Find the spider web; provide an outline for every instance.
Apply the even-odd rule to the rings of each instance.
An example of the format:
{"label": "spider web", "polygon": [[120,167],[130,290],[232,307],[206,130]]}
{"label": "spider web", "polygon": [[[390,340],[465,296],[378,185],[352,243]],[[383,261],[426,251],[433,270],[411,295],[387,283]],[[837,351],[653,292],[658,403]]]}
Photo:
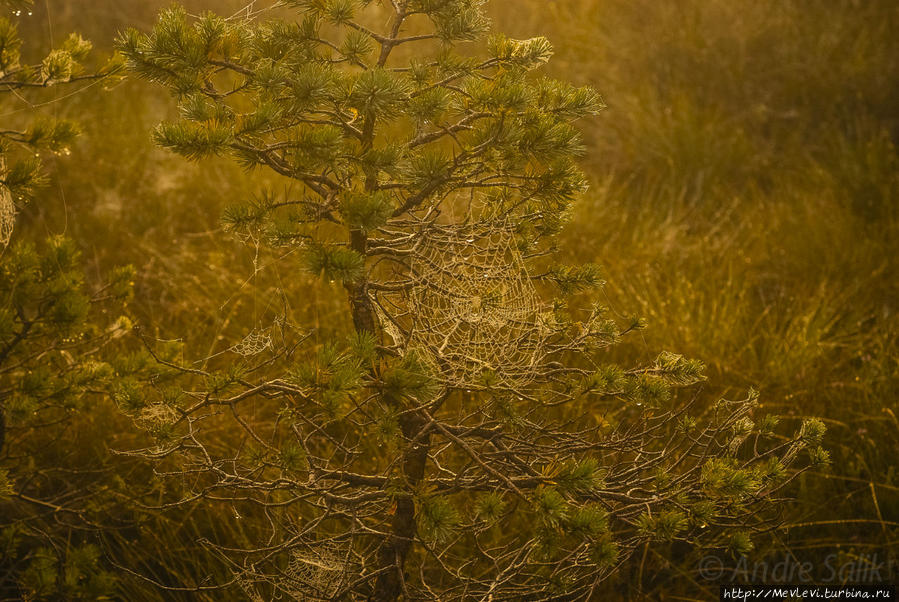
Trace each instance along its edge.
{"label": "spider web", "polygon": [[315,597],[323,599],[331,599],[338,594],[346,582],[349,572],[350,565],[345,552],[335,545],[319,545],[311,553],[305,554],[297,551],[293,553],[286,570],[284,583],[298,598],[303,600]]}
{"label": "spider web", "polygon": [[487,374],[500,383],[513,388],[524,386],[534,379],[537,367],[545,354],[547,332],[543,318],[545,311],[529,276],[511,224],[505,222],[486,221],[471,224],[433,225],[423,232],[412,250],[409,263],[413,280],[405,302],[412,324],[404,341],[406,348],[417,350],[449,385],[463,386],[483,383]]}
{"label": "spider web", "polygon": [[333,600],[347,584],[352,573],[359,569],[349,559],[348,548],[331,542],[318,542],[305,553],[298,550],[292,551],[286,567],[280,576],[272,578],[259,575],[246,574],[239,576],[238,581],[251,600],[255,602],[264,600],[252,582],[261,580],[269,583],[279,591],[296,600]]}
{"label": "spider web", "polygon": [[244,357],[249,357],[257,355],[268,349],[273,349],[273,338],[271,332],[271,327],[262,329],[256,329],[247,334],[242,340],[231,347],[228,350]]}

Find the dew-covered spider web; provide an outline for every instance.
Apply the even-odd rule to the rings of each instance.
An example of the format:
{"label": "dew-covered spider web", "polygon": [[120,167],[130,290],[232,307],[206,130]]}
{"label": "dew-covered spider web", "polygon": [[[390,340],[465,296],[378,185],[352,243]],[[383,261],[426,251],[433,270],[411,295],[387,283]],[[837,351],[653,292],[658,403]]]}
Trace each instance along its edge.
{"label": "dew-covered spider web", "polygon": [[283,315],[279,315],[267,326],[255,328],[247,333],[241,340],[228,347],[199,360],[195,363],[205,362],[226,353],[233,353],[249,359],[266,351],[276,353],[284,347],[287,330],[303,335],[302,331]]}
{"label": "dew-covered spider web", "polygon": [[336,546],[318,546],[308,553],[294,552],[289,562],[285,576],[285,585],[289,584],[296,594],[304,597],[298,599],[311,598],[317,596],[323,599],[332,599],[343,587],[346,583],[350,565],[347,558],[347,554]]}
{"label": "dew-covered spider web", "polygon": [[449,385],[462,387],[484,383],[489,380],[515,389],[533,381],[538,366],[544,356],[548,332],[544,322],[545,311],[527,271],[512,225],[504,221],[484,221],[470,224],[430,225],[424,229],[411,250],[408,262],[411,280],[404,299],[405,319],[393,321],[383,315],[382,322],[395,341],[405,343],[406,350],[416,350]]}
{"label": "dew-covered spider web", "polygon": [[266,350],[273,349],[273,339],[271,331],[271,327],[268,328],[256,329],[247,334],[241,341],[229,348],[229,350],[244,357],[249,357],[257,355]]}
{"label": "dew-covered spider web", "polygon": [[306,551],[295,550],[291,552],[287,565],[278,577],[268,577],[245,575],[237,579],[251,600],[263,600],[253,585],[252,581],[266,580],[279,591],[296,600],[332,600],[345,588],[353,571],[360,570],[350,559],[347,548],[331,542],[319,542]]}

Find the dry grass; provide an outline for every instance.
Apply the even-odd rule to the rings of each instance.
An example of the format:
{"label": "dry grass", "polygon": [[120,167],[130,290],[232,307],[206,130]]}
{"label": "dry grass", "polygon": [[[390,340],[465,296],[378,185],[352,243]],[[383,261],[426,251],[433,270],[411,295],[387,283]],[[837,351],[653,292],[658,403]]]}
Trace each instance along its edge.
{"label": "dry grass", "polygon": [[[877,550],[895,562],[899,535],[899,302],[899,116],[895,107],[899,84],[899,5],[889,0],[812,2],[796,0],[563,0],[518,0],[492,3],[496,27],[518,36],[548,35],[558,50],[550,69],[555,75],[600,89],[611,108],[602,118],[584,125],[588,154],[583,161],[594,186],[571,217],[562,248],[569,259],[597,262],[606,268],[608,304],[620,314],[641,314],[651,325],[641,338],[615,352],[631,359],[648,359],[664,348],[704,360],[711,370],[709,396],[754,385],[761,388],[767,410],[795,417],[821,415],[831,427],[827,440],[834,462],[830,473],[801,480],[794,491],[800,502],[787,518],[793,527],[760,544],[757,554],[790,551],[812,562],[838,550],[847,554]],[[128,84],[98,99],[79,99],[66,109],[81,114],[87,133],[73,159],[59,165],[60,189],[52,189],[31,215],[33,229],[67,229],[95,251],[97,263],[132,262],[142,267],[136,311],[162,338],[185,332],[207,345],[218,336],[234,337],[255,327],[261,312],[248,310],[271,288],[284,285],[296,308],[310,307],[309,294],[324,302],[310,319],[327,328],[339,296],[284,268],[243,286],[253,269],[253,253],[220,236],[217,217],[223,206],[273,182],[218,163],[186,167],[149,147],[147,129],[164,114],[167,99],[150,100],[140,84]],[[160,517],[151,530],[133,536],[150,548],[122,552],[125,558],[171,581],[195,582],[210,565],[190,563],[192,541],[218,531],[214,510],[187,517]],[[145,25],[154,2],[124,11],[118,3],[98,3],[90,20],[76,12],[55,14],[57,29],[85,27],[95,39],[134,19]],[[651,576],[635,568],[618,591],[623,598],[640,589],[697,596],[696,567],[686,562]],[[131,600],[154,599],[152,592],[125,578]],[[144,560],[167,550],[183,550],[158,566]]]}
{"label": "dry grass", "polygon": [[[556,73],[599,87],[611,107],[603,119],[587,125],[588,167],[595,186],[573,215],[566,246],[572,258],[594,261],[606,267],[608,303],[622,314],[639,313],[650,321],[643,339],[618,352],[646,359],[662,347],[702,359],[711,368],[710,396],[730,388],[761,387],[766,410],[792,416],[821,415],[831,427],[828,441],[834,460],[830,474],[802,480],[796,491],[800,502],[787,520],[794,525],[757,550],[757,557],[788,550],[813,563],[836,551],[880,551],[880,559],[896,562],[899,513],[897,392],[899,388],[899,191],[898,116],[894,108],[899,71],[899,44],[889,32],[899,24],[899,9],[889,2],[773,2],[691,1],[670,3],[581,1],[556,4],[550,20],[537,2],[515,13],[519,35],[547,34],[557,43]],[[682,571],[695,575],[695,567],[685,562],[663,576],[630,585],[662,592],[691,588]]]}

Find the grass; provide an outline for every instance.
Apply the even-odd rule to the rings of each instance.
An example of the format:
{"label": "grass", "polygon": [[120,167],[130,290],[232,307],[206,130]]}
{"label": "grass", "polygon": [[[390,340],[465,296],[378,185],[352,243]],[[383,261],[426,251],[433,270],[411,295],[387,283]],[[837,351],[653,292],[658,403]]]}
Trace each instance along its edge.
{"label": "grass", "polygon": [[[572,259],[594,261],[606,267],[608,303],[622,314],[639,313],[650,322],[641,340],[618,352],[646,361],[661,347],[701,359],[710,367],[709,396],[754,385],[762,390],[763,409],[790,417],[821,415],[831,428],[826,442],[834,457],[831,472],[803,479],[795,492],[799,499],[782,532],[757,549],[757,558],[787,551],[819,565],[828,554],[877,550],[895,574],[899,512],[897,424],[899,272],[897,113],[890,107],[897,80],[897,43],[888,32],[899,16],[890,3],[698,2],[659,3],[582,1],[556,5],[549,20],[538,3],[517,13],[521,35],[544,32],[555,40],[559,54],[554,69],[578,81],[598,85],[611,107],[604,118],[588,125],[586,162],[594,185],[567,228],[567,249]],[[694,574],[696,566],[685,561],[666,575],[629,586],[662,594],[690,590],[682,571]]]}
{"label": "grass", "polygon": [[[597,86],[611,108],[599,119],[583,124],[591,189],[572,215],[561,248],[569,261],[594,261],[605,267],[607,303],[621,315],[646,316],[651,328],[614,352],[628,360],[649,360],[663,348],[703,360],[710,370],[709,398],[754,385],[762,390],[763,410],[795,419],[816,414],[826,420],[833,465],[828,474],[806,475],[793,490],[799,501],[785,517],[787,527],[757,545],[756,558],[788,553],[815,563],[836,552],[849,559],[874,550],[895,564],[899,547],[899,224],[899,115],[894,106],[899,93],[899,7],[890,0],[811,2],[795,0],[688,0],[660,3],[647,0],[523,0],[493,5],[495,26],[521,38],[547,34],[558,50],[549,71],[578,83]],[[220,235],[217,218],[224,205],[276,183],[218,162],[188,167],[149,147],[148,129],[163,116],[167,99],[151,99],[142,85],[129,83],[96,99],[78,98],[66,110],[79,114],[87,133],[71,159],[58,164],[59,185],[37,201],[22,228],[67,230],[93,250],[98,265],[129,261],[141,266],[135,310],[161,339],[190,332],[195,340],[233,339],[258,325],[253,291],[266,291],[288,280],[287,294],[303,298],[311,282],[288,273],[264,273],[247,288],[242,285],[253,271],[253,252]],[[132,540],[150,548],[123,553],[123,562],[184,550],[163,567],[145,566],[148,571],[196,583],[209,568],[187,562],[193,540],[219,530],[214,510],[189,517],[164,516]],[[630,566],[616,592],[624,599],[646,591],[657,597],[702,595],[695,563],[688,559],[657,573]],[[76,12],[54,14],[57,30],[84,27],[102,47],[115,29],[135,19],[145,24],[156,3],[142,3],[138,15],[98,2],[90,19]],[[337,299],[307,318],[322,324],[340,300],[333,291],[319,290],[320,299]],[[122,577],[130,599],[155,599],[140,581]],[[645,562],[665,568],[665,549]],[[126,551],[125,537],[109,545]]]}

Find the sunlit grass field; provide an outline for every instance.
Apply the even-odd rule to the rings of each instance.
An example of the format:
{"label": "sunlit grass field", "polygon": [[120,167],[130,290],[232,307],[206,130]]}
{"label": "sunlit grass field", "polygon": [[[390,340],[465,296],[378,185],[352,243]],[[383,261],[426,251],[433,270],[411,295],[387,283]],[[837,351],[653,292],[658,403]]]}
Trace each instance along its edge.
{"label": "sunlit grass field", "polygon": [[[895,563],[899,491],[896,472],[899,357],[897,350],[899,159],[897,155],[897,43],[893,34],[899,21],[896,4],[886,2],[586,2],[558,3],[550,28],[560,50],[555,69],[602,89],[610,107],[604,118],[589,126],[587,163],[595,185],[571,220],[566,253],[601,263],[607,270],[609,304],[621,313],[636,312],[650,320],[644,339],[628,351],[638,357],[663,347],[701,359],[712,369],[707,394],[721,395],[719,388],[760,387],[764,409],[790,417],[820,415],[827,421],[833,465],[827,474],[807,475],[795,491],[800,500],[768,543],[755,550],[758,558],[791,557],[818,564],[830,554]],[[677,592],[687,576],[677,572],[632,586]],[[529,27],[544,23],[535,7]]]}
{"label": "sunlit grass field", "polygon": [[[605,270],[604,300],[618,316],[645,316],[650,326],[613,352],[630,360],[649,360],[664,349],[702,360],[710,370],[702,395],[709,400],[757,387],[765,410],[791,420],[817,415],[826,421],[832,464],[828,471],[804,475],[790,491],[798,502],[783,511],[783,526],[756,543],[757,558],[790,556],[816,563],[833,553],[849,559],[876,556],[896,573],[899,543],[899,141],[899,4],[889,0],[669,0],[496,0],[491,4],[495,28],[516,37],[547,35],[557,48],[549,72],[599,89],[609,107],[598,119],[582,123],[587,151],[582,162],[592,186],[570,217],[559,251],[568,260],[597,262]],[[70,156],[51,163],[55,181],[21,218],[21,229],[35,234],[66,231],[96,267],[133,262],[139,273],[132,309],[145,331],[160,339],[184,339],[192,357],[209,357],[277,312],[266,292],[284,288],[296,318],[320,324],[341,307],[342,295],[282,262],[267,270],[269,257],[222,234],[218,219],[225,206],[282,183],[217,160],[189,166],[152,146],[148,130],[173,109],[169,98],[137,81],[125,81],[99,95],[79,95],[39,109],[76,116],[85,132]],[[217,535],[239,541],[243,533],[222,533],[213,508],[189,516],[159,515],[137,531],[113,535],[106,543],[120,564],[169,583],[198,583],[219,568],[189,551],[197,538]],[[29,26],[47,39],[56,32],[78,30],[107,50],[117,30],[126,26],[149,27],[163,2],[51,2],[37,8]],[[640,556],[609,588],[607,596],[703,599],[716,592],[698,575],[695,557],[660,548]],[[127,600],[156,600],[160,594],[139,577],[123,573],[121,587]],[[229,15],[244,2],[185,1],[193,13],[207,7]],[[124,420],[109,420],[122,430],[107,442],[111,448],[127,448],[136,438]]]}

